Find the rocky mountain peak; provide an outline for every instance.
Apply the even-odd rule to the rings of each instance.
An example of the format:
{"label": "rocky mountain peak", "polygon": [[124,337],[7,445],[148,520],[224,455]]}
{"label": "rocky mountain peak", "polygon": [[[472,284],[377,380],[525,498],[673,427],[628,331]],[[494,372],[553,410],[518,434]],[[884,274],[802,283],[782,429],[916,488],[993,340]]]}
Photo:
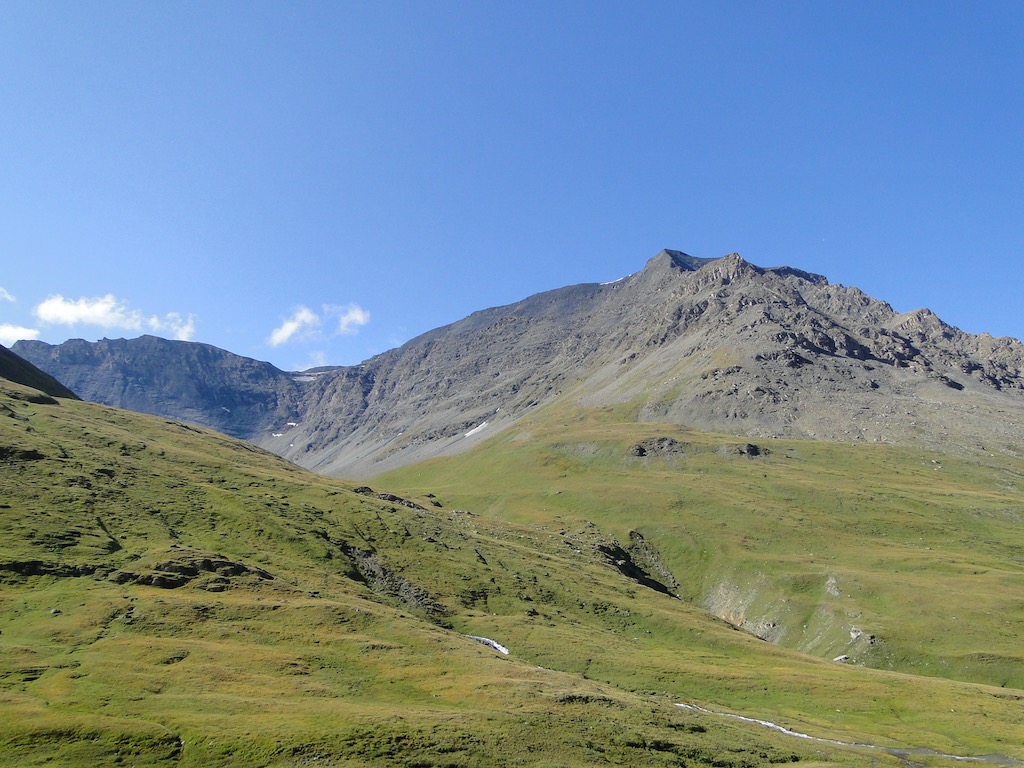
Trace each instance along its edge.
{"label": "rocky mountain peak", "polygon": [[743,259],[738,253],[733,253],[717,258],[706,258],[694,257],[680,251],[664,249],[648,261],[642,272],[660,272],[668,270],[676,274],[710,270],[717,275],[737,274],[746,271],[759,269]]}
{"label": "rocky mountain peak", "polygon": [[512,305],[491,309],[430,333],[381,358],[373,382],[322,378],[320,397],[343,405],[334,412],[347,414],[344,427],[324,412],[315,427],[301,427],[287,439],[297,447],[289,457],[332,473],[366,475],[428,456],[459,451],[511,424],[532,409],[568,397],[589,407],[639,402],[637,418],[750,436],[787,436],[861,441],[946,440],[952,432],[960,443],[976,447],[1008,433],[1005,420],[978,403],[986,398],[1007,396],[1005,407],[1024,410],[1023,355],[1019,343],[999,349],[946,325],[929,313],[896,314],[889,305],[815,274],[789,267],[761,268],[732,253],[719,259],[702,259],[664,249],[629,279],[605,285],[580,285],[539,294]]}
{"label": "rocky mountain peak", "polygon": [[694,271],[716,259],[693,257],[683,252],[669,249],[663,249],[649,261],[646,268],[666,266],[683,271]]}

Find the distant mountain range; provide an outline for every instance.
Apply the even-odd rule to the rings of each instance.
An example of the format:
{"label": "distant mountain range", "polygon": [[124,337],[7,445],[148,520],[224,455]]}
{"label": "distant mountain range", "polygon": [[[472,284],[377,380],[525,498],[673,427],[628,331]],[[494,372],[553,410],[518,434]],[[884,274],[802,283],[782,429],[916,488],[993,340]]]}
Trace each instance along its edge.
{"label": "distant mountain range", "polygon": [[38,341],[19,341],[12,349],[88,400],[194,422],[252,441],[308,468],[338,476],[367,477],[423,458],[457,453],[513,423],[532,410],[566,397],[587,406],[620,407],[633,418],[753,437],[800,437],[840,441],[901,442],[954,445],[966,450],[1015,449],[1017,427],[1024,416],[1024,345],[1014,339],[968,334],[946,324],[927,309],[902,314],[858,290],[794,268],[757,268],[736,254],[703,260],[665,249],[638,272],[614,283],[576,285],[534,295],[514,304],[482,310],[357,365],[294,374],[202,344],[143,337],[131,340],[69,341],[55,347]]}

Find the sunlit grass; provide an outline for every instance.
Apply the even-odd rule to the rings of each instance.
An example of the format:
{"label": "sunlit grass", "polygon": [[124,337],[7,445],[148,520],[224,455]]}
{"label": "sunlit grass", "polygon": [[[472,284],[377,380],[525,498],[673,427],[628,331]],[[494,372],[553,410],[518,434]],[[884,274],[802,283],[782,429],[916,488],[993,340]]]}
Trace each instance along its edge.
{"label": "sunlit grass", "polygon": [[[865,539],[856,515],[840,505],[909,492],[883,473],[893,454],[846,457],[809,444],[778,444],[766,461],[724,456],[721,436],[687,435],[693,453],[681,461],[629,459],[624,452],[641,436],[662,434],[656,425],[629,428],[581,411],[570,426],[537,422],[462,458],[411,469],[374,490],[404,489],[421,509],[354,492],[352,484],[314,476],[250,446],[194,428],[81,403],[30,404],[11,386],[0,404],[0,445],[9,447],[0,477],[0,765],[298,766],[303,765],[760,765],[797,759],[808,765],[896,764],[888,755],[819,745],[672,706],[681,700],[772,719],[821,736],[965,753],[999,752],[1021,756],[1020,693],[942,678],[937,667],[925,678],[836,664],[763,642],[692,605],[712,581],[728,577],[741,589],[763,577],[765,605],[789,595],[792,616],[812,615],[833,572],[844,590],[839,611],[859,610],[879,626],[898,599],[939,576],[950,595],[985,578],[971,611],[1010,611],[1016,581],[1008,559],[1014,548],[999,514],[1016,491],[997,485],[1008,469],[945,463],[942,483],[929,487],[912,458],[901,458],[923,522],[904,523],[895,500],[883,508],[900,537],[848,564],[840,556]],[[683,600],[626,578],[597,548],[615,538],[627,544],[630,530],[641,530],[673,568]],[[977,556],[968,540],[948,547],[940,560],[907,537],[926,534],[934,549],[955,521],[952,502],[934,518],[930,505],[945,492],[976,510]],[[903,644],[885,641],[908,655],[876,663],[906,670],[915,657],[935,665],[975,651],[952,636],[913,658],[910,633]],[[791,541],[795,514],[811,521],[846,513],[850,532]],[[962,657],[954,671],[965,680],[1015,672],[995,656]],[[831,465],[838,460],[859,461],[870,480],[858,484]],[[992,624],[968,637],[992,655],[998,628]],[[492,637],[512,650],[508,657],[466,636]],[[900,592],[893,594],[883,574],[900,561]],[[355,551],[373,554],[376,580],[361,570]],[[927,605],[922,605],[912,631],[927,632]],[[987,574],[964,572],[983,562]]]}

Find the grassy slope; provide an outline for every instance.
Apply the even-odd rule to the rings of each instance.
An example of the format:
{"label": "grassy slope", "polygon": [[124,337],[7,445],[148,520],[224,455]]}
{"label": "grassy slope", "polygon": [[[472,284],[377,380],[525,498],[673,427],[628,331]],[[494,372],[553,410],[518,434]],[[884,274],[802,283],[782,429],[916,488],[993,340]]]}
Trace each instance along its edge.
{"label": "grassy slope", "polygon": [[[1000,689],[839,666],[763,643],[692,606],[626,579],[596,553],[608,535],[590,526],[537,517],[526,499],[515,500],[519,524],[442,507],[415,509],[353,492],[351,485],[314,476],[250,446],[209,432],[80,402],[31,402],[24,388],[0,382],[0,764],[240,766],[361,765],[756,765],[789,761],[851,765],[890,760],[886,755],[814,744],[670,706],[680,699],[753,712],[820,735],[971,753],[1021,753],[1020,700]],[[493,637],[512,649],[509,658],[466,638],[466,633]]]}
{"label": "grassy slope", "polygon": [[[591,523],[627,543],[632,529],[654,544],[678,581],[681,596],[755,630],[788,647],[828,659],[847,654],[853,665],[1014,689],[1024,688],[1024,664],[1019,641],[1024,632],[1024,494],[1021,490],[1024,464],[1006,457],[957,458],[889,446],[861,446],[794,441],[763,441],[770,454],[751,458],[740,454],[737,438],[685,432],[674,426],[636,423],[623,409],[546,409],[465,455],[416,465],[381,476],[377,482],[410,493],[428,491],[493,518],[555,530],[568,530]],[[759,711],[792,711],[791,692],[717,689],[711,684],[700,692],[716,704]],[[985,705],[958,705],[941,692],[963,689],[930,680],[934,718],[960,721],[952,730],[973,731],[989,717]],[[861,713],[866,728],[900,730],[908,724],[903,704],[886,703],[865,692]],[[667,457],[632,457],[630,448],[644,439],[665,436],[678,440],[684,451]],[[853,692],[865,679],[847,665],[835,665]],[[1006,691],[1021,719],[1020,690]],[[1016,728],[1010,741],[1024,742],[1024,728]]]}

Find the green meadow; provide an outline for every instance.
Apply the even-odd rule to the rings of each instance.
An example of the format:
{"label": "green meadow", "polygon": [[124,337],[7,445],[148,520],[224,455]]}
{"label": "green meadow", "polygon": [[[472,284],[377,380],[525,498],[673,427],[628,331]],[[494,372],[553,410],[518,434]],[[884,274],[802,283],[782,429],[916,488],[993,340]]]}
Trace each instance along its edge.
{"label": "green meadow", "polygon": [[[631,421],[615,410],[547,410],[462,456],[421,464],[372,481],[372,489],[311,474],[247,444],[187,425],[68,400],[0,381],[0,765],[269,766],[635,766],[896,765],[909,759],[886,751],[797,738],[750,722],[675,706],[678,702],[765,720],[822,739],[965,756],[996,754],[1024,761],[1024,695],[1018,644],[1022,622],[1020,463],[1005,456],[946,457],[892,447],[761,441],[761,456],[741,454],[745,441]],[[670,455],[634,456],[633,445],[667,435],[680,447]],[[918,764],[954,765],[952,758],[918,753]],[[510,650],[507,655],[471,637],[488,638]]]}

